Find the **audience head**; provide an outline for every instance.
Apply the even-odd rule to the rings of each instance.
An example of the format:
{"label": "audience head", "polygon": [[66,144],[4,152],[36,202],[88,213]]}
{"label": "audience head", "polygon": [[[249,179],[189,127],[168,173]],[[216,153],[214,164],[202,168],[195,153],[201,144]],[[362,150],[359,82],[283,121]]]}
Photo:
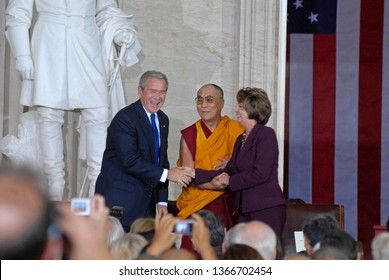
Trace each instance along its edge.
{"label": "audience head", "polygon": [[225,229],[223,221],[218,215],[211,211],[207,210],[201,210],[197,213],[204,219],[206,225],[208,228],[210,232],[210,243],[214,250],[218,258],[220,258],[223,256],[222,251],[222,246],[225,234],[226,229]]}
{"label": "audience head", "polygon": [[283,259],[287,260],[312,260],[311,256],[310,256],[305,252],[307,251],[303,251],[296,253],[288,256]]}
{"label": "audience head", "polygon": [[233,244],[226,250],[223,256],[224,261],[225,260],[263,260],[263,258],[257,250],[247,245],[243,244]]}
{"label": "audience head", "polygon": [[111,247],[113,243],[113,242],[122,237],[125,235],[125,232],[121,223],[119,219],[113,216],[108,216],[107,229],[107,238],[108,246]]}
{"label": "audience head", "polygon": [[46,195],[41,188],[41,178],[28,168],[20,167],[14,167],[0,166],[0,256],[2,260],[21,259],[25,260],[44,259],[54,259],[62,257],[62,235],[51,226],[53,221],[55,212]]}
{"label": "audience head", "polygon": [[351,260],[355,260],[357,259],[358,249],[357,241],[348,233],[346,231],[339,229],[337,229],[327,234],[320,243],[320,249],[328,247],[333,247],[339,250],[344,253],[347,257],[347,258]]}
{"label": "audience head", "polygon": [[321,248],[315,251],[312,255],[312,259],[315,260],[349,260],[348,256],[341,250],[335,247],[329,246],[327,247]]}
{"label": "audience head", "polygon": [[268,121],[271,115],[272,111],[271,104],[267,94],[265,90],[259,88],[251,87],[247,87],[239,90],[237,94],[237,101],[243,108],[247,113],[249,119],[254,119],[257,123],[265,125]]}
{"label": "audience head", "polygon": [[142,235],[147,241],[151,242],[154,236],[155,232],[155,219],[150,217],[140,217],[135,220],[132,224],[129,231],[131,233],[136,233]]}
{"label": "audience head", "polygon": [[197,259],[195,255],[187,250],[186,249],[182,249],[172,248],[163,252],[160,257],[164,260],[195,260]]}
{"label": "audience head", "polygon": [[389,260],[389,232],[385,232],[377,235],[373,238],[371,246],[372,254],[374,260]]}
{"label": "audience head", "polygon": [[302,230],[304,237],[304,245],[308,254],[310,255],[315,245],[323,239],[325,235],[339,228],[339,224],[333,216],[324,214],[317,214],[309,219],[303,226]]}
{"label": "audience head", "polygon": [[206,84],[201,87],[198,91],[195,100],[197,111],[199,115],[203,121],[214,121],[219,120],[221,116],[221,112],[224,106],[224,100],[223,98],[224,94],[222,88],[215,84]]}
{"label": "audience head", "polygon": [[258,251],[259,254],[266,260],[274,260],[276,257],[277,238],[275,233],[271,227],[264,222],[256,221],[252,221],[247,223],[240,223],[231,228],[227,233],[225,237],[224,244],[224,252],[231,246],[235,244],[244,244],[250,246]]}
{"label": "audience head", "polygon": [[148,241],[142,236],[138,234],[134,233],[128,233],[121,238],[120,238],[113,243],[111,247],[111,254],[113,259],[118,260],[132,260],[138,258],[143,248],[148,245]]}
{"label": "audience head", "polygon": [[296,204],[305,204],[305,201],[303,199],[299,198],[289,198],[288,200],[287,198],[287,203]]}

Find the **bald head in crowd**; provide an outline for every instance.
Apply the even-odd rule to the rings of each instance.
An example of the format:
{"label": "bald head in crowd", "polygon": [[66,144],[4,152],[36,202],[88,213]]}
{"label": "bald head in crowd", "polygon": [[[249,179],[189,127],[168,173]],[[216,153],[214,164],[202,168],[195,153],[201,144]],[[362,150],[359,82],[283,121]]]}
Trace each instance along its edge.
{"label": "bald head in crowd", "polygon": [[247,223],[240,223],[231,228],[227,233],[224,240],[224,250],[228,249],[231,245],[236,244],[242,244],[247,245],[257,250],[264,260],[273,260],[276,258],[276,254],[277,238],[275,233],[271,227],[265,223],[258,221],[252,221]]}
{"label": "bald head in crowd", "polygon": [[22,259],[26,260],[43,259],[56,259],[60,254],[62,249],[61,245],[55,246],[48,242],[48,229],[51,222],[50,212],[51,207],[45,194],[41,191],[39,178],[32,172],[26,169],[5,167],[1,166],[0,169],[0,258],[4,260],[10,259]]}

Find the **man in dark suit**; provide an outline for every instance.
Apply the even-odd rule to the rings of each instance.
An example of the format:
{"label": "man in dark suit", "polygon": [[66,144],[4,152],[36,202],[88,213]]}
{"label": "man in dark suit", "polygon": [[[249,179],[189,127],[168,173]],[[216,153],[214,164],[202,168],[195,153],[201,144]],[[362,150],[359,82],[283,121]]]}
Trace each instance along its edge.
{"label": "man in dark suit", "polygon": [[168,80],[163,73],[155,71],[146,71],[140,79],[138,89],[139,100],[119,111],[113,119],[108,129],[106,147],[103,157],[101,172],[96,183],[96,193],[100,193],[105,197],[108,207],[120,206],[125,208],[121,220],[124,230],[128,231],[133,221],[140,217],[155,217],[156,211],[167,214],[168,188],[168,180],[183,185],[188,185],[194,176],[192,170],[184,167],[170,169],[167,155],[169,122],[167,115],[160,110],[165,100],[168,87]]}

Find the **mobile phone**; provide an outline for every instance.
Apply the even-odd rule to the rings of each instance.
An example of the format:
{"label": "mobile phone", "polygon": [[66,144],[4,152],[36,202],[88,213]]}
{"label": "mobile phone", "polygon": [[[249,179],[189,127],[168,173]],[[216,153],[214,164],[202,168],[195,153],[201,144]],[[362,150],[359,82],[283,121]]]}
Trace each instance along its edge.
{"label": "mobile phone", "polygon": [[91,203],[89,198],[74,198],[72,199],[71,200],[71,211],[76,214],[78,215],[82,215],[86,216],[90,215],[91,209]]}
{"label": "mobile phone", "polygon": [[175,225],[175,233],[185,235],[192,236],[194,220],[192,219],[188,219],[186,220],[178,221]]}

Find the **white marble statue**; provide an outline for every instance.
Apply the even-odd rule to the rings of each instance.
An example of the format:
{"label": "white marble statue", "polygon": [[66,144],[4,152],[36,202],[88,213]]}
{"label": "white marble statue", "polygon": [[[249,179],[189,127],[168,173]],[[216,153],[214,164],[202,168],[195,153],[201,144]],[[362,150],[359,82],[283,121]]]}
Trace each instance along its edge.
{"label": "white marble statue", "polygon": [[[125,104],[120,74],[111,86],[113,91],[109,91],[109,82],[115,64],[114,60],[118,55],[116,46],[126,47],[126,54],[121,61],[123,65],[130,66],[138,62],[137,55],[141,48],[134,29],[132,16],[125,13],[118,8],[115,0],[10,0],[6,12],[6,35],[16,62],[16,68],[23,80],[21,96],[21,105],[37,107],[39,123],[39,141],[51,199],[62,200],[65,183],[65,169],[62,127],[64,120],[64,111],[80,109],[82,120],[81,139],[85,139],[83,146],[88,167],[89,195],[93,195],[95,182],[100,171],[102,156],[105,146],[107,126],[113,114]],[[37,13],[37,20],[30,40],[29,31],[34,11],[34,3]]]}
{"label": "white marble statue", "polygon": [[20,115],[20,120],[18,126],[18,135],[16,136],[8,134],[0,140],[0,152],[7,156],[10,160],[13,165],[19,166],[23,166],[27,164],[33,166],[39,172],[43,167],[41,156],[39,141],[38,113],[35,111],[30,111]]}

